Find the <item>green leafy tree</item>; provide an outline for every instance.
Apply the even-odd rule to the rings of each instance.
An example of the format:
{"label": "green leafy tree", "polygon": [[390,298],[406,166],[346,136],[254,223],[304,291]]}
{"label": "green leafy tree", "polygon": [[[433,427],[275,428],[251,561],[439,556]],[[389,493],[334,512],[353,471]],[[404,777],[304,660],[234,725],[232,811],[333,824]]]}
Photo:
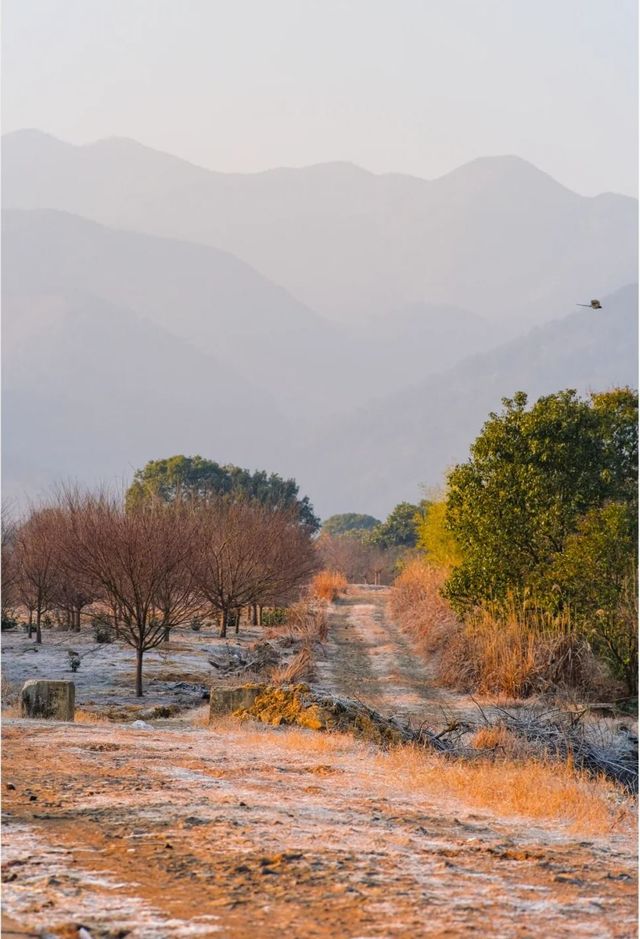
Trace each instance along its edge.
{"label": "green leafy tree", "polygon": [[428,503],[418,517],[417,528],[418,537],[417,547],[424,552],[429,563],[438,567],[452,568],[461,563],[462,557],[459,547],[453,535],[446,522],[446,503],[443,499],[435,502]]}
{"label": "green leafy tree", "polygon": [[416,546],[418,537],[418,524],[420,514],[426,504],[416,505],[405,502],[397,504],[385,521],[372,530],[368,539],[370,543],[384,549],[403,547],[404,548],[412,548]]}
{"label": "green leafy tree", "polygon": [[605,477],[611,498],[637,504],[638,492],[638,393],[626,387],[593,394],[591,400],[594,411],[598,418],[599,431],[605,452]]}
{"label": "green leafy tree", "polygon": [[633,454],[637,452],[637,395],[625,388],[583,400],[572,389],[541,398],[529,409],[523,391],[504,401],[502,414],[492,413],[472,447],[469,462],[455,467],[449,476],[445,520],[462,553],[462,563],[452,572],[444,591],[459,611],[488,599],[499,599],[543,583],[548,569],[585,513],[611,499],[627,496],[633,490],[636,471]]}
{"label": "green leafy tree", "polygon": [[612,502],[587,512],[579,521],[576,532],[568,536],[562,552],[554,558],[547,575],[547,594],[555,599],[557,607],[568,609],[574,624],[587,636],[595,650],[608,660],[615,674],[624,681],[632,694],[637,693],[638,652],[636,571],[637,567],[637,519],[633,506],[627,503]]}
{"label": "green leafy tree", "polygon": [[370,515],[354,513],[343,513],[334,515],[326,519],[322,524],[322,532],[331,535],[337,535],[344,534],[348,532],[364,532],[369,531],[381,524],[380,520]]}
{"label": "green leafy tree", "polygon": [[172,457],[148,462],[142,469],[137,470],[125,498],[128,509],[156,496],[168,503],[181,496],[204,498],[211,495],[224,496],[233,501],[245,499],[254,500],[269,508],[278,509],[296,508],[301,522],[312,532],[317,531],[320,523],[307,496],[299,497],[299,487],[294,479],[285,479],[274,473],[269,474],[264,471],[251,471],[232,465],[222,465],[199,456],[189,457],[178,455]]}

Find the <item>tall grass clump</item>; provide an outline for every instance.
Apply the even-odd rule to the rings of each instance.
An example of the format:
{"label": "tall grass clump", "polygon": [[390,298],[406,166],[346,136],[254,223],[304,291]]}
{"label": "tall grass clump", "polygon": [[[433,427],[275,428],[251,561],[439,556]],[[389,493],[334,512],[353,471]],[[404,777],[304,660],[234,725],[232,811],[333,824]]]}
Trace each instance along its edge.
{"label": "tall grass clump", "polygon": [[311,583],[311,593],[314,598],[334,602],[339,596],[345,592],[348,584],[347,580],[343,574],[336,571],[324,570],[316,574]]}
{"label": "tall grass clump", "polygon": [[525,617],[514,608],[499,613],[482,607],[470,616],[465,624],[454,633],[442,648],[439,663],[439,676],[443,683],[465,691],[491,695],[502,695],[512,698],[526,698],[533,695],[570,696],[577,694],[583,699],[608,698],[618,693],[617,685],[610,677],[606,667],[594,654],[588,641],[560,617]]}
{"label": "tall grass clump", "polygon": [[394,582],[390,602],[390,611],[392,616],[409,635],[415,640],[421,651],[429,653],[439,650],[459,629],[459,620],[448,602],[442,595],[441,590],[446,578],[446,570],[431,565],[420,559],[414,559],[409,561]]}

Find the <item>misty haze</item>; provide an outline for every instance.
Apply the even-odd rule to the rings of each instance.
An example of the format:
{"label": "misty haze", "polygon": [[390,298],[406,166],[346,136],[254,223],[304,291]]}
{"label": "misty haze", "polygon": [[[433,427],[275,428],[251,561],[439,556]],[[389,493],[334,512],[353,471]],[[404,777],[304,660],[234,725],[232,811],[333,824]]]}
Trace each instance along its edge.
{"label": "misty haze", "polygon": [[3,7],[2,247],[2,537],[3,935],[51,939],[180,939],[186,937],[329,939],[448,936],[632,939],[637,933],[638,647],[638,14],[633,0],[402,0],[236,0],[5,0]]}

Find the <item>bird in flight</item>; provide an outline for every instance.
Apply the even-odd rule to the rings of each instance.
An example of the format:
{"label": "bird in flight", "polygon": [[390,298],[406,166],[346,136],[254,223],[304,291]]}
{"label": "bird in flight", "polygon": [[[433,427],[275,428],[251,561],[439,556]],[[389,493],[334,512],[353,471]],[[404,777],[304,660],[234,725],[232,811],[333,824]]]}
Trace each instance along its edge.
{"label": "bird in flight", "polygon": [[583,307],[589,308],[594,310],[598,310],[602,309],[601,302],[597,299],[592,299],[589,304],[585,304],[579,303],[576,305]]}

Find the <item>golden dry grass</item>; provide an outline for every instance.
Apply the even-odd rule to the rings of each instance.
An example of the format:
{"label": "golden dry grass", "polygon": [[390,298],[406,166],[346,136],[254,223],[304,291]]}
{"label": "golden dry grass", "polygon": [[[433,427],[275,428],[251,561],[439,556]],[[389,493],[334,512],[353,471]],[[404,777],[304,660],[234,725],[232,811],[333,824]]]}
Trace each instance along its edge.
{"label": "golden dry grass", "polygon": [[448,761],[419,749],[405,746],[377,757],[378,764],[389,777],[389,785],[395,789],[400,787],[424,794],[456,798],[469,805],[490,810],[501,815],[524,816],[533,819],[563,822],[576,832],[596,834],[633,830],[637,823],[633,802],[616,784],[603,778],[594,779],[578,771],[570,764],[547,763],[536,760],[502,760]]}
{"label": "golden dry grass", "polygon": [[313,666],[311,649],[307,645],[297,652],[291,661],[275,668],[270,675],[270,681],[274,684],[278,685],[289,684],[294,684],[310,679],[313,673]]}
{"label": "golden dry grass", "polygon": [[93,724],[106,723],[112,723],[106,716],[96,712],[87,710],[81,708],[75,710],[74,721],[77,723]]}
{"label": "golden dry grass", "polygon": [[525,748],[504,729],[490,728],[477,734],[478,749],[503,748],[486,759],[480,752],[474,760],[447,760],[435,753],[410,745],[403,745],[385,752],[345,734],[315,732],[297,728],[277,728],[227,717],[216,721],[210,727],[217,732],[230,732],[245,745],[258,747],[267,744],[281,751],[321,756],[325,758],[356,757],[359,770],[370,777],[372,785],[382,785],[390,799],[396,794],[414,797],[453,799],[468,807],[484,809],[501,817],[521,817],[566,825],[576,834],[603,835],[613,832],[633,832],[637,825],[635,801],[616,784],[604,778],[594,778],[574,768],[571,764],[527,758]]}
{"label": "golden dry grass", "polygon": [[347,753],[372,754],[376,751],[372,746],[355,740],[351,735],[339,733],[313,731],[302,728],[282,726],[278,727],[249,720],[241,720],[230,715],[218,716],[207,726],[216,733],[231,734],[243,744],[249,746],[267,743],[274,748],[287,752],[295,751],[300,753],[339,754]]}
{"label": "golden dry grass", "polygon": [[419,559],[414,559],[407,564],[394,582],[390,600],[390,611],[393,618],[398,621],[401,627],[415,639],[422,650],[426,652],[433,652],[454,634],[459,625],[456,615],[447,602],[441,595],[440,590],[446,578],[446,570],[434,567]]}
{"label": "golden dry grass", "polygon": [[506,727],[495,725],[480,728],[473,736],[471,740],[471,746],[480,751],[491,751],[495,758],[503,756],[520,759],[534,756],[531,745],[525,740],[515,734]]}
{"label": "golden dry grass", "polygon": [[423,560],[418,559],[409,563],[395,581],[390,602],[391,614],[426,654],[437,653],[437,675],[442,684],[467,692],[517,700],[537,694],[571,695],[578,694],[581,698],[607,700],[620,696],[620,691],[601,661],[597,659],[584,639],[576,634],[568,620],[558,617],[535,615],[521,603],[512,602],[495,609],[487,606],[470,615],[463,624],[440,593],[448,571],[432,567]]}
{"label": "golden dry grass", "polygon": [[616,696],[617,690],[602,663],[597,660],[586,641],[573,633],[566,622],[540,620],[530,621],[515,608],[508,616],[498,617],[488,610],[479,611],[468,623],[453,632],[443,647],[439,665],[439,674],[443,682],[467,691],[475,691],[487,695],[505,695],[517,699],[536,694],[579,694],[582,698],[606,700]]}
{"label": "golden dry grass", "polygon": [[345,593],[348,583],[344,575],[336,571],[323,570],[314,577],[311,583],[311,593],[313,597],[331,602],[335,601],[340,595]]}

